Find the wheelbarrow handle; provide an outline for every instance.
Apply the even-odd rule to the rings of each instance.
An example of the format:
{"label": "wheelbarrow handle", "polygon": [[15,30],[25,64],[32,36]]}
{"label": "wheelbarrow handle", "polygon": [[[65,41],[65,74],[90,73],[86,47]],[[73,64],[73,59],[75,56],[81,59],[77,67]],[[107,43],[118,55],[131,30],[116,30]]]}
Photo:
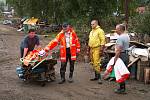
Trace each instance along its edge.
{"label": "wheelbarrow handle", "polygon": [[42,60],[33,67],[32,70],[34,69],[44,61],[46,60],[46,58]]}
{"label": "wheelbarrow handle", "polygon": [[[38,60],[31,60],[33,61],[29,61],[29,63],[34,63]],[[22,64],[24,59],[22,57],[21,59],[20,57],[20,61]]]}

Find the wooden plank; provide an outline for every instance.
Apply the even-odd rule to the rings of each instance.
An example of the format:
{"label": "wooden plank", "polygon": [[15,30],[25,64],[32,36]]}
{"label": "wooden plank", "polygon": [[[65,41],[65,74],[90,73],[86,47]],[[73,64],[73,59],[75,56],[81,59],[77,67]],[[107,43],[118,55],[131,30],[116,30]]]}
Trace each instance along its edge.
{"label": "wooden plank", "polygon": [[130,64],[129,63],[127,67],[130,67],[131,66],[141,58],[139,57],[137,58],[135,58]]}
{"label": "wooden plank", "polygon": [[130,45],[135,45],[138,49],[138,47],[141,48],[147,48],[149,47],[144,44],[136,41],[130,41]]}

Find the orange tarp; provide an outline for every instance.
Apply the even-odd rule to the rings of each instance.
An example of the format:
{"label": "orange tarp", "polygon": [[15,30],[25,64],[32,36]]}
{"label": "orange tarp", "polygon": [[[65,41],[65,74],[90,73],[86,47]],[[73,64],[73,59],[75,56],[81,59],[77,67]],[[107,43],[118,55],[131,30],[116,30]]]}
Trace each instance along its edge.
{"label": "orange tarp", "polygon": [[31,19],[26,19],[23,23],[23,24],[27,24],[34,25],[37,23],[38,19],[39,18],[29,18]]}

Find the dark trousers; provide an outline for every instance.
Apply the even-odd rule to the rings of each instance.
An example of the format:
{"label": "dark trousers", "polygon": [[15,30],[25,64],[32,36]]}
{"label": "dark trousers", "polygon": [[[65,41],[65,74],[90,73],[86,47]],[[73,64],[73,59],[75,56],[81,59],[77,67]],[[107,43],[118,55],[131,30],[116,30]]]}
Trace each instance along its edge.
{"label": "dark trousers", "polygon": [[66,48],[66,62],[61,62],[60,74],[62,79],[65,79],[65,76],[66,68],[68,60],[69,60],[70,66],[70,71],[69,78],[72,78],[73,76],[74,66],[74,62],[76,61],[72,60],[71,61],[71,57],[70,48]]}
{"label": "dark trousers", "polygon": [[[120,57],[126,66],[128,66],[129,58],[129,56],[127,52],[122,52],[120,55]],[[120,83],[120,89],[124,89],[125,91],[125,82],[121,82],[123,83]]]}
{"label": "dark trousers", "polygon": [[122,52],[120,55],[120,57],[126,66],[128,66],[129,60],[129,56],[127,52]]}

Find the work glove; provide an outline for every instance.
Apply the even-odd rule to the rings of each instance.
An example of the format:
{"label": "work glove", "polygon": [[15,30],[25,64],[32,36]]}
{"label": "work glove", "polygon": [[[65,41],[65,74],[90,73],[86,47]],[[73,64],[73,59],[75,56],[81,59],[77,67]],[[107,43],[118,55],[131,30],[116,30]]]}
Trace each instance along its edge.
{"label": "work glove", "polygon": [[39,51],[38,55],[42,57],[46,55],[46,54],[45,50],[41,49],[43,50]]}

